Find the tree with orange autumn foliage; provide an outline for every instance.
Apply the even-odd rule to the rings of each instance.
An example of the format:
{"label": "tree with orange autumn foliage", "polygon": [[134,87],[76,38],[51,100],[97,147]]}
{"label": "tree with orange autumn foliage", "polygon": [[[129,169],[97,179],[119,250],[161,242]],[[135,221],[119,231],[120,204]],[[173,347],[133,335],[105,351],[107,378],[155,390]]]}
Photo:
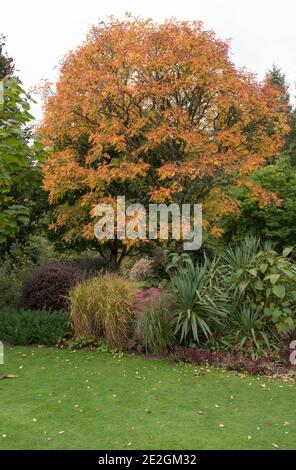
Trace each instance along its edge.
{"label": "tree with orange autumn foliage", "polygon": [[[128,16],[122,21],[112,18],[92,28],[83,44],[67,56],[63,62],[55,91],[46,98],[44,120],[41,128],[49,154],[44,170],[44,184],[55,212],[54,227],[68,243],[85,238],[99,244],[94,238],[94,208],[98,203],[114,201],[118,195],[125,195],[128,203],[139,202],[143,204],[169,202],[205,202],[205,227],[217,232],[211,217],[207,218],[206,209],[216,203],[214,212],[217,217],[221,212],[237,210],[237,203],[224,197],[223,185],[249,184],[250,193],[254,188],[247,182],[247,176],[277,154],[283,143],[283,137],[288,130],[285,105],[279,98],[279,90],[268,82],[258,82],[255,77],[244,70],[237,70],[229,58],[229,43],[217,38],[213,32],[204,30],[201,23],[169,20],[159,24],[152,21]],[[111,256],[118,262],[130,249],[127,242],[108,240],[105,246],[99,245],[100,250],[110,249]],[[265,192],[264,205],[275,199],[276,195]],[[256,198],[261,192],[255,187]]]}

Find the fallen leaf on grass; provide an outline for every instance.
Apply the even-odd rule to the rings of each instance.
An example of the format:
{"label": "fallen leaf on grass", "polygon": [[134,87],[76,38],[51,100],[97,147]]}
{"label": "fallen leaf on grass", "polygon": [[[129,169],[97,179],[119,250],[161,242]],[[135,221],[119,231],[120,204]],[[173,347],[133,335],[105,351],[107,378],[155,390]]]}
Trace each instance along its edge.
{"label": "fallen leaf on grass", "polygon": [[12,374],[3,374],[5,375],[0,375],[0,379],[11,379],[16,378],[19,376]]}

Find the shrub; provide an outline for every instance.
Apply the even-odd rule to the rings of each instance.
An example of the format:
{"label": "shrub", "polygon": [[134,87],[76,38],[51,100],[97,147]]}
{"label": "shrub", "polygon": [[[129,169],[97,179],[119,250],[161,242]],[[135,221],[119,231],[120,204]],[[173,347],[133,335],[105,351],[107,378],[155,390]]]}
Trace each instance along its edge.
{"label": "shrub", "polygon": [[126,345],[133,317],[133,307],[135,295],[135,289],[133,284],[119,277],[112,275],[104,275],[89,279],[84,282],[79,284],[71,291],[70,298],[70,310],[76,336],[89,336],[105,339],[108,347],[113,348],[123,349]]}
{"label": "shrub", "polygon": [[188,260],[185,267],[179,268],[176,276],[174,280],[174,284],[177,296],[177,306],[175,319],[176,325],[176,329],[175,333],[180,335],[180,342],[193,341],[199,343],[201,337],[208,339],[213,333],[213,327],[221,322],[227,316],[227,310],[226,308],[228,300],[227,296],[219,286],[219,261],[217,258],[210,262],[207,258],[204,263],[194,265],[192,261]]}
{"label": "shrub", "polygon": [[231,344],[234,348],[239,350],[250,356],[255,360],[264,355],[268,351],[276,350],[276,337],[275,333],[266,320],[266,315],[260,308],[249,305],[246,303],[242,303],[242,304],[231,318],[230,321],[230,328],[232,333]]}
{"label": "shrub", "polygon": [[81,271],[70,265],[60,263],[56,263],[37,268],[23,285],[18,305],[19,308],[35,310],[39,310],[44,308],[50,310],[68,310],[68,295],[71,288],[84,278]]}
{"label": "shrub", "polygon": [[152,266],[152,260],[146,257],[144,257],[137,261],[131,269],[129,279],[135,281],[147,281],[151,280],[155,277]]}
{"label": "shrub", "polygon": [[17,276],[15,272],[7,271],[2,265],[0,268],[0,309],[7,307],[14,307],[17,305],[17,301],[20,293],[21,287],[21,283]]}
{"label": "shrub", "polygon": [[23,283],[29,274],[31,267],[30,265],[15,265],[10,258],[6,258],[2,263],[0,267],[0,309],[8,307],[16,308]]}
{"label": "shrub", "polygon": [[172,343],[174,330],[171,311],[172,299],[170,298],[163,297],[148,305],[141,323],[141,330],[143,334],[144,345],[146,349],[146,352],[150,352],[162,355],[167,353]]}
{"label": "shrub", "polygon": [[83,256],[79,256],[75,257],[68,262],[78,270],[83,272],[86,277],[89,277],[111,271],[111,267],[107,260],[106,260],[100,256],[92,256],[87,255]]}
{"label": "shrub", "polygon": [[168,260],[166,267],[166,272],[168,276],[172,278],[178,271],[179,270],[183,268],[186,268],[187,265],[191,265],[193,260],[192,260],[191,256],[187,253],[170,253],[167,258]]}
{"label": "shrub", "polygon": [[20,345],[41,344],[51,346],[56,345],[60,339],[71,331],[71,326],[69,316],[66,312],[44,311],[46,310],[38,311],[6,309],[0,312],[0,336],[1,340],[14,345]]}
{"label": "shrub", "polygon": [[152,259],[151,267],[155,276],[156,279],[160,280],[167,279],[169,278],[167,270],[168,260],[168,250],[162,247],[163,246],[157,246],[157,245],[153,247],[151,255],[151,261]]}
{"label": "shrub", "polygon": [[254,238],[248,237],[236,248],[226,250],[222,258],[224,264],[226,285],[233,300],[233,308],[235,309],[239,307],[244,303],[253,309],[261,311],[261,317],[265,322],[269,324],[270,328],[280,334],[286,335],[295,328],[296,292],[296,275],[295,268],[287,258],[292,249],[285,249],[281,256],[274,250],[270,244],[264,244],[261,248],[258,239]]}

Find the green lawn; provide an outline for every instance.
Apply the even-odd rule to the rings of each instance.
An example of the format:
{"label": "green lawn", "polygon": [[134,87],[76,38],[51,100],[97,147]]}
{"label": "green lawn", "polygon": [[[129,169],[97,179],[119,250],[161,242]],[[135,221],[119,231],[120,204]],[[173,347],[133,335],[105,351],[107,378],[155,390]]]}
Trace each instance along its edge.
{"label": "green lawn", "polygon": [[214,370],[207,371],[202,375],[195,375],[195,366],[174,364],[166,361],[127,356],[121,357],[108,354],[17,347],[5,350],[5,364],[0,367],[0,374],[17,374],[18,378],[0,380],[1,415],[0,420],[0,449],[251,449],[296,449],[296,385],[279,381],[274,382],[250,376],[239,377],[231,373]]}

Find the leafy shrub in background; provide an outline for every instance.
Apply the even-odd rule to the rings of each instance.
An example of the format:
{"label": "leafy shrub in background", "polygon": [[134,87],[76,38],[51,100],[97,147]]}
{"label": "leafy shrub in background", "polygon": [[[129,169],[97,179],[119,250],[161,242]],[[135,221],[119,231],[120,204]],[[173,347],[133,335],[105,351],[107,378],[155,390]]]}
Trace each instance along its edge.
{"label": "leafy shrub in background", "polygon": [[167,272],[168,258],[169,254],[168,249],[167,249],[162,246],[154,245],[151,251],[151,261],[152,261],[151,265],[155,278],[159,280],[169,279],[168,273]]}
{"label": "leafy shrub in background", "polygon": [[228,296],[219,284],[219,259],[215,259],[210,262],[207,258],[204,263],[194,265],[192,261],[188,260],[185,267],[179,268],[173,282],[175,287],[176,295],[176,312],[175,317],[176,329],[175,333],[180,336],[180,343],[191,341],[199,343],[201,339],[208,339],[213,333],[215,326],[220,323],[227,315]]}
{"label": "leafy shrub in background", "polygon": [[27,281],[23,285],[18,304],[19,308],[24,309],[38,310],[42,309],[55,310],[68,310],[68,296],[70,289],[83,279],[83,273],[73,266],[61,263],[55,263],[43,266],[35,269]]}
{"label": "leafy shrub in background", "polygon": [[[280,205],[270,204],[261,208],[259,201],[250,198],[248,190],[242,186],[235,191],[237,196],[240,201],[240,215],[236,216],[230,215],[224,218],[223,223],[224,232],[223,237],[224,241],[242,240],[247,232],[259,233],[262,238],[274,241],[278,250],[282,251],[285,247],[295,245],[296,215],[296,182],[295,159],[295,149],[291,147],[290,151],[285,153],[272,164],[262,167],[250,176],[252,181],[269,191],[275,192],[281,198],[282,202]],[[293,139],[296,143],[295,136],[295,116],[294,118],[294,135]]]}
{"label": "leafy shrub in background", "polygon": [[155,277],[152,266],[153,263],[151,259],[144,257],[137,261],[132,268],[129,276],[130,280],[137,281],[148,281],[154,278]]}
{"label": "leafy shrub in background", "polygon": [[149,304],[148,305],[143,317],[140,328],[143,334],[143,340],[146,351],[162,355],[166,354],[173,342],[174,330],[172,315],[172,303],[173,301],[171,297],[162,296],[154,302]]}
{"label": "leafy shrub in background", "polygon": [[22,244],[18,241],[11,244],[9,251],[5,253],[0,261],[0,308],[11,307],[17,307],[22,290],[22,286],[37,266],[43,263],[51,261],[54,259],[54,252],[50,243],[44,238],[40,236],[32,236],[26,244]]}
{"label": "leafy shrub in background", "polygon": [[105,338],[108,347],[122,349],[126,346],[127,340],[129,334],[134,313],[133,307],[135,296],[135,289],[132,283],[116,276],[110,275],[104,275],[89,279],[84,282],[79,284],[71,291],[70,298],[70,310],[76,336],[91,336],[97,338]]}
{"label": "leafy shrub in background", "polygon": [[14,260],[7,256],[0,264],[0,309],[7,307],[16,307],[17,305],[23,282],[27,279],[32,269],[32,265],[29,263],[24,263],[18,262]]}
{"label": "leafy shrub in background", "polygon": [[1,266],[0,269],[0,310],[6,307],[16,307],[21,288],[22,283],[15,272],[8,271],[5,266]]}
{"label": "leafy shrub in background", "polygon": [[78,256],[74,258],[69,260],[69,264],[80,271],[84,273],[85,277],[89,277],[104,273],[111,271],[111,267],[107,260],[100,256],[95,256],[85,255],[83,256]]}
{"label": "leafy shrub in background", "polygon": [[22,345],[39,344],[51,346],[56,345],[60,339],[71,331],[71,326],[69,316],[66,312],[44,311],[46,310],[38,311],[6,309],[0,312],[0,336],[1,340],[14,345]]}
{"label": "leafy shrub in background", "polygon": [[261,318],[280,334],[287,334],[295,328],[296,296],[296,273],[295,268],[287,257],[293,249],[286,248],[281,255],[276,252],[269,243],[265,244],[261,247],[258,239],[251,237],[247,237],[238,247],[226,250],[222,258],[224,264],[226,285],[233,300],[233,308],[234,310],[245,304],[255,311],[256,310],[261,311]]}
{"label": "leafy shrub in background", "polygon": [[170,253],[168,256],[168,262],[166,268],[166,273],[171,277],[177,273],[179,269],[186,268],[187,264],[191,265],[193,260],[192,260],[191,256],[187,253],[180,253],[182,254],[174,253]]}
{"label": "leafy shrub in background", "polygon": [[17,241],[11,245],[9,252],[9,258],[13,260],[18,264],[31,264],[31,266],[38,265],[42,265],[51,262],[58,262],[58,255],[54,250],[53,246],[48,239],[42,236],[32,235],[34,236],[30,236],[26,243],[21,243]]}

